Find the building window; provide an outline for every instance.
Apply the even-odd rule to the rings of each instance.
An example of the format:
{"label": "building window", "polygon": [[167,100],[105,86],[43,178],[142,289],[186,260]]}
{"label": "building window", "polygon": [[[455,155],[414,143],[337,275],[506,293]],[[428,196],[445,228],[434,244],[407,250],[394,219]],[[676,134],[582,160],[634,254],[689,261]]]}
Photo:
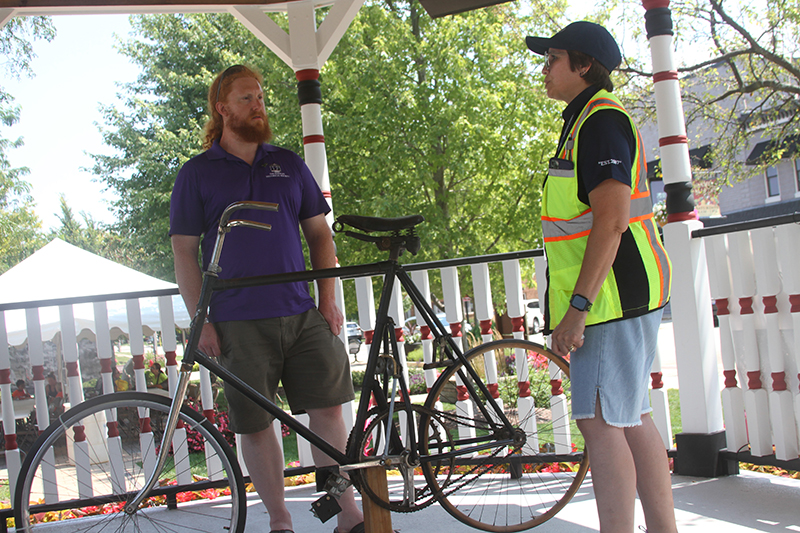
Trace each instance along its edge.
{"label": "building window", "polygon": [[800,192],[800,158],[796,158],[794,161],[794,166],[795,170],[796,180],[797,191]]}
{"label": "building window", "polygon": [[780,195],[778,176],[777,169],[773,166],[768,166],[766,170],[766,174],[767,194],[768,198],[772,198],[779,197]]}

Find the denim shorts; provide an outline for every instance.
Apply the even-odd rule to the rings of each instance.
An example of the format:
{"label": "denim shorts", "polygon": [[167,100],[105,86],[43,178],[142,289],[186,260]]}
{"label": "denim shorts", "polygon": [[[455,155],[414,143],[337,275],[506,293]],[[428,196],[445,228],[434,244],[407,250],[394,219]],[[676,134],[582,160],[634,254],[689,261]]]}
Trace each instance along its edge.
{"label": "denim shorts", "polygon": [[[315,307],[298,315],[257,320],[221,322],[215,324],[221,340],[220,364],[271,400],[275,400],[279,382],[283,385],[287,400],[294,414],[302,413],[309,409],[333,407],[355,399],[349,364],[349,356],[340,338],[334,335],[325,319]],[[240,434],[255,433],[269,427],[274,417],[226,383],[224,389],[229,405],[229,418],[231,429]]]}
{"label": "denim shorts", "polygon": [[651,368],[656,354],[657,339],[662,313],[660,309],[638,317],[616,321],[586,327],[584,344],[570,355],[570,366],[572,419],[594,419],[596,397],[600,398],[603,419],[608,425],[618,427],[629,427],[641,425],[641,416],[652,411],[649,398],[649,385]]}

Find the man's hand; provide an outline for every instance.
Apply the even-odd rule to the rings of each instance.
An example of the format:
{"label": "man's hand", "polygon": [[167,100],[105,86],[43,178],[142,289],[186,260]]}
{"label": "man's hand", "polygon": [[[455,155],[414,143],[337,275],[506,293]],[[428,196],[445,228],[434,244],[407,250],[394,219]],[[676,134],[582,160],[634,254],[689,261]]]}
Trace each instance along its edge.
{"label": "man's hand", "polygon": [[209,357],[219,357],[221,354],[221,346],[217,332],[213,324],[205,323],[203,326],[198,344],[198,349]]}
{"label": "man's hand", "polygon": [[333,334],[338,336],[341,332],[344,321],[344,318],[342,312],[332,299],[325,299],[320,301],[319,310],[327,322]]}

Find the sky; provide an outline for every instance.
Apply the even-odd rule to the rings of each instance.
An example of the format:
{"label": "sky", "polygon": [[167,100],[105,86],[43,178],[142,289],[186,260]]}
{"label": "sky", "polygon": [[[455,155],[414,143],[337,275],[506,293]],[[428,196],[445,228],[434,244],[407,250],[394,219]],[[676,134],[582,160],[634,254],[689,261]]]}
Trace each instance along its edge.
{"label": "sky", "polygon": [[60,213],[59,194],[64,193],[68,204],[77,216],[83,211],[97,221],[112,222],[115,218],[108,208],[115,195],[104,189],[91,172],[93,160],[88,153],[112,154],[113,150],[103,144],[97,124],[103,124],[99,106],[117,103],[118,84],[135,80],[140,70],[115,50],[114,33],[125,39],[130,31],[127,15],[63,15],[52,17],[58,34],[51,42],[39,41],[34,44],[35,58],[32,63],[34,77],[15,80],[6,78],[0,83],[21,108],[20,121],[13,126],[0,128],[0,136],[10,139],[23,138],[25,146],[6,152],[13,168],[27,166],[31,172],[22,178],[31,185],[31,193],[36,203],[36,212],[46,230],[59,226],[56,213]]}

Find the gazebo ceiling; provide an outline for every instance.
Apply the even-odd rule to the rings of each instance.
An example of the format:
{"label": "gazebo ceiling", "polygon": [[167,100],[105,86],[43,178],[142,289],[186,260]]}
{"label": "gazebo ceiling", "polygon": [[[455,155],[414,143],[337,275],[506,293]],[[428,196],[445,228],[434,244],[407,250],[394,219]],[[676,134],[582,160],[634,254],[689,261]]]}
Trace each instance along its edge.
{"label": "gazebo ceiling", "polygon": [[[23,14],[93,13],[187,12],[204,12],[225,11],[228,6],[263,6],[269,11],[278,10],[290,2],[307,0],[238,0],[234,2],[222,2],[218,0],[0,0],[0,9],[7,8],[18,10]],[[421,4],[432,18],[458,13],[507,2],[512,0],[420,0]],[[334,0],[312,0],[317,7],[333,4]]]}

